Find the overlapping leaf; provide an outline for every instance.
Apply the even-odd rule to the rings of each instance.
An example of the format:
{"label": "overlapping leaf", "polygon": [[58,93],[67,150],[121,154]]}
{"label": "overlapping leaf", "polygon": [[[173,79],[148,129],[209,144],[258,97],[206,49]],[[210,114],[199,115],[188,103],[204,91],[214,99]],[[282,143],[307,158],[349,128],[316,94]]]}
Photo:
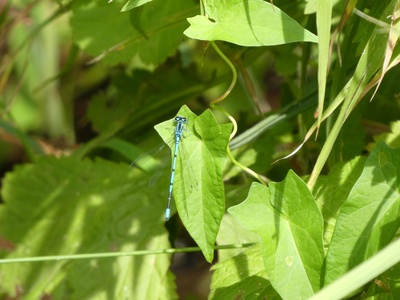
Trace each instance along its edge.
{"label": "overlapping leaf", "polygon": [[322,238],[323,230],[323,221],[319,210],[309,190],[303,181],[290,171],[284,181],[280,183],[271,183],[269,188],[257,183],[253,184],[248,197],[243,203],[229,209],[230,213],[235,217],[242,226],[257,233],[260,237],[263,260],[270,281],[272,285],[282,298],[289,299],[308,298],[318,290],[320,285],[320,275],[324,254]]}
{"label": "overlapping leaf", "polygon": [[342,207],[338,216],[335,229],[326,259],[326,265],[325,284],[329,283],[374,254],[390,242],[400,226],[400,196],[399,191],[400,149],[394,150],[387,147],[384,143],[380,142],[369,157],[362,173]]}
{"label": "overlapping leaf", "polygon": [[214,272],[212,278],[211,291],[209,299],[281,299],[281,298],[272,287],[268,280],[268,277],[263,264],[262,252],[258,244],[257,246],[247,249],[242,253],[226,261],[216,264],[213,268]]}
{"label": "overlapping leaf", "polygon": [[[201,249],[207,261],[212,261],[213,257],[214,246],[220,223],[225,210],[225,200],[224,187],[222,177],[223,168],[226,161],[226,149],[231,131],[231,124],[222,125],[217,123],[212,113],[208,110],[198,117],[197,117],[185,106],[179,111],[178,115],[184,116],[188,119],[187,130],[182,141],[185,149],[185,157],[179,157],[176,169],[176,173],[174,185],[174,197],[180,217],[185,227]],[[173,125],[172,120],[156,125],[157,130],[164,140],[168,141],[173,133]],[[194,176],[190,180],[196,182],[196,186],[189,187],[185,181],[189,179],[188,176]]]}
{"label": "overlapping leaf", "polygon": [[190,38],[209,41],[222,40],[244,46],[260,46],[273,45],[304,41],[313,42],[317,42],[317,37],[313,34],[305,29],[293,19],[277,7],[265,1],[259,0],[232,0],[226,1],[214,0],[204,1],[205,9],[205,16],[199,15],[188,19],[190,26],[184,33]]}
{"label": "overlapping leaf", "polygon": [[105,1],[92,1],[84,3],[77,3],[73,8],[73,15],[71,19],[74,41],[85,51],[89,54],[112,64],[131,62],[136,57],[147,65],[158,65],[176,51],[183,37],[182,33],[187,23],[186,18],[194,14],[197,10],[197,5],[191,1],[179,0],[172,0],[167,5],[162,1],[153,1],[137,9],[132,10],[128,13],[120,12],[123,5],[120,0],[109,3]]}
{"label": "overlapping leaf", "polygon": [[323,216],[325,224],[324,229],[324,244],[328,245],[330,243],[334,228],[335,228],[336,219],[341,207],[346,200],[352,188],[362,172],[366,159],[363,157],[358,157],[344,164],[338,164],[330,171],[329,175],[319,177],[316,185],[313,191],[315,198]]}
{"label": "overlapping leaf", "polygon": [[[258,235],[246,229],[239,225],[237,221],[229,214],[225,214],[222,220],[217,238],[217,244],[219,245],[240,244],[255,243],[259,242]],[[218,252],[218,257],[219,261],[223,261],[239,254],[244,250],[241,248],[234,248],[232,249],[223,249]]]}
{"label": "overlapping leaf", "polygon": [[141,6],[154,0],[129,0],[124,6],[121,11],[127,11]]}
{"label": "overlapping leaf", "polygon": [[[164,205],[155,194],[142,193],[146,185],[145,181],[139,179],[138,172],[130,172],[127,164],[119,165],[101,160],[94,161],[46,157],[33,164],[23,166],[8,174],[3,183],[2,196],[5,203],[0,209],[0,234],[3,241],[8,241],[8,250],[1,255],[6,258],[51,255],[60,255],[158,249],[169,248],[168,236],[163,226],[162,209]],[[46,296],[55,299],[168,299],[175,297],[173,277],[168,271],[169,263],[168,255],[157,256],[149,254],[145,256],[79,260],[71,261],[65,260],[33,263],[1,265],[2,291],[15,296],[16,290],[22,290],[22,299],[39,299]]]}

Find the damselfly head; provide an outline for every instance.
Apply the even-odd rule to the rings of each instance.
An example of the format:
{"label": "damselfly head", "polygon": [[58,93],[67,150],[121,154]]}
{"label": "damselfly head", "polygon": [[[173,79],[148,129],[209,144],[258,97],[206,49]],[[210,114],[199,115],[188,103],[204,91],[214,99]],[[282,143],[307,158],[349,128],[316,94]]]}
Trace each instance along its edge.
{"label": "damselfly head", "polygon": [[175,121],[179,123],[183,123],[185,124],[187,123],[187,119],[184,117],[180,116],[176,116],[175,119]]}

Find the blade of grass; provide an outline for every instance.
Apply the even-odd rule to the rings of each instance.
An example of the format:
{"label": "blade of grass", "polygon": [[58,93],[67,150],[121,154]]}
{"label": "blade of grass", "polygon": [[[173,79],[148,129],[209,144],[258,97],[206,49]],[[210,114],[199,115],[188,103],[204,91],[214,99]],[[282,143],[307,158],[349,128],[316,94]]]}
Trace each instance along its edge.
{"label": "blade of grass", "polygon": [[326,1],[318,1],[317,11],[316,18],[317,22],[318,40],[318,107],[316,113],[315,113],[318,118],[318,129],[322,121],[322,115],[324,107],[324,103],[326,88],[327,75],[329,68],[328,64],[329,58],[330,31],[331,26],[332,4],[332,0]]}
{"label": "blade of grass", "polygon": [[309,300],[319,300],[342,299],[367,283],[395,265],[400,262],[400,256],[398,255],[400,247],[400,238],[369,259],[347,273],[331,284],[321,290]]}
{"label": "blade of grass", "polygon": [[308,182],[309,189],[313,189],[314,186],[318,177],[330,154],[334,144],[344,123],[351,112],[365,94],[365,89],[369,87],[369,83],[374,77],[376,73],[382,66],[386,50],[386,44],[387,36],[380,34],[375,30],[369,38],[367,43],[361,56],[353,76],[348,83],[348,89],[345,93],[345,98],[338,117],[335,121],[331,131],[330,132],[318,158]]}

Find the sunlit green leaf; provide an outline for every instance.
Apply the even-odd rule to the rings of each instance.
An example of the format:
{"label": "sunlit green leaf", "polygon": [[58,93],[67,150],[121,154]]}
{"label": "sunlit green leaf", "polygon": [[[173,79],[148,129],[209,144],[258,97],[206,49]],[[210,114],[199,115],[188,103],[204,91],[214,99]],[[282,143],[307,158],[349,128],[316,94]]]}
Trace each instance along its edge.
{"label": "sunlit green leaf", "polygon": [[209,41],[222,40],[244,46],[260,46],[273,45],[304,41],[313,42],[317,42],[317,37],[313,34],[305,29],[277,7],[268,2],[260,0],[235,0],[227,1],[212,0],[204,2],[206,16],[199,15],[188,19],[190,26],[184,33],[190,38]]}
{"label": "sunlit green leaf", "polygon": [[270,183],[269,188],[257,183],[253,184],[248,197],[244,202],[228,210],[238,221],[242,226],[257,233],[260,237],[263,260],[271,283],[274,288],[282,298],[287,299],[308,298],[318,290],[320,285],[320,275],[324,254],[322,238],[323,230],[323,222],[322,217],[313,197],[303,181],[290,171],[285,180],[280,183]]}
{"label": "sunlit green leaf", "polygon": [[[222,125],[217,123],[211,111],[207,110],[201,115],[197,117],[185,106],[179,111],[178,115],[188,118],[187,130],[182,141],[186,153],[184,159],[180,158],[177,163],[175,180],[174,185],[174,197],[180,217],[185,227],[201,249],[207,261],[211,262],[213,258],[214,246],[221,220],[225,210],[225,197],[222,173],[226,160],[226,149],[231,131],[231,124]],[[170,120],[156,126],[156,128],[165,141],[169,141],[173,134],[174,122]],[[196,183],[196,186],[187,186],[187,179]]]}
{"label": "sunlit green leaf", "polygon": [[329,244],[335,227],[336,219],[341,207],[347,198],[351,190],[361,173],[365,163],[365,157],[358,157],[344,164],[338,164],[332,169],[328,175],[319,177],[316,185],[313,191],[313,193],[324,219],[325,224],[324,229],[324,244]]}
{"label": "sunlit green leaf", "polygon": [[214,271],[212,279],[211,291],[209,299],[281,299],[269,282],[267,274],[264,267],[262,255],[259,245],[246,249],[244,252],[226,261],[217,264],[212,268]]}
{"label": "sunlit green leaf", "polygon": [[122,11],[127,11],[143,5],[152,1],[154,0],[129,0],[124,6],[121,10]]}
{"label": "sunlit green leaf", "polygon": [[384,133],[374,138],[376,142],[383,140],[388,145],[393,148],[399,148],[400,146],[400,121],[397,121],[392,124],[391,125],[391,132],[387,133]]}
{"label": "sunlit green leaf", "polygon": [[[74,41],[87,53],[112,64],[132,62],[135,57],[139,57],[143,63],[157,66],[176,51],[183,37],[183,32],[187,24],[186,18],[190,16],[198,10],[196,4],[190,1],[180,0],[172,0],[167,5],[162,1],[153,1],[143,6],[139,9],[132,10],[128,13],[121,13],[122,3],[116,1],[111,3],[104,1],[92,1],[84,4],[78,3],[73,6],[73,15],[71,19]],[[135,20],[133,25],[130,21]]]}
{"label": "sunlit green leaf", "polygon": [[[160,249],[169,248],[168,236],[163,226],[163,203],[156,188],[151,194],[143,192],[147,182],[136,172],[129,171],[129,165],[112,163],[102,160],[94,161],[47,157],[40,159],[37,163],[25,165],[8,174],[3,182],[2,197],[5,203],[0,210],[0,232],[2,239],[9,242],[8,251],[2,251],[2,256],[8,258],[50,255],[59,255]],[[21,288],[24,299],[39,299],[49,294],[55,299],[168,299],[175,297],[173,278],[169,272],[169,255],[148,255],[142,256],[78,260],[71,261],[65,260],[45,262],[10,264],[0,266],[2,281],[2,292],[7,291],[11,297]]]}
{"label": "sunlit green leaf", "polygon": [[348,198],[341,208],[326,258],[326,265],[325,284],[329,283],[374,254],[389,243],[400,226],[400,198],[399,189],[400,151],[389,148],[381,141],[376,147],[366,162],[363,172],[351,191]]}
{"label": "sunlit green leaf", "polygon": [[[259,242],[258,235],[251,231],[247,230],[238,224],[238,222],[229,214],[225,214],[222,220],[217,238],[217,244],[220,245],[236,244],[255,243]],[[244,250],[241,248],[234,248],[232,249],[225,249],[218,251],[218,255],[219,261],[223,261],[239,254]]]}

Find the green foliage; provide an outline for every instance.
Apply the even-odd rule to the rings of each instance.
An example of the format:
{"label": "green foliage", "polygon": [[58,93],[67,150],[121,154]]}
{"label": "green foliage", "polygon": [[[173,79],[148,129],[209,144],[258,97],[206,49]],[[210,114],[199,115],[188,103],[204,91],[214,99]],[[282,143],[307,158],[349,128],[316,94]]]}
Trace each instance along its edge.
{"label": "green foliage", "polygon": [[325,283],[329,283],[377,252],[391,241],[398,230],[400,225],[400,206],[399,183],[400,151],[390,149],[384,143],[379,143],[365,163],[363,171],[354,185],[348,197],[342,206],[338,215],[335,228],[326,258],[326,264]]}
{"label": "green foliage", "polygon": [[153,0],[129,0],[124,6],[121,11],[127,11],[135,8],[145,4],[152,1]]}
{"label": "green foliage", "polygon": [[325,223],[324,228],[324,244],[329,244],[335,227],[336,219],[341,207],[348,197],[351,190],[361,174],[365,163],[365,157],[357,157],[352,160],[344,164],[338,164],[330,171],[329,176],[321,176],[316,185],[314,194],[318,205],[322,214]]}
{"label": "green foliage", "polygon": [[[197,117],[185,106],[176,115],[185,116],[188,120],[188,124],[183,143],[186,150],[185,162],[182,158],[177,165],[176,174],[177,174],[174,185],[174,197],[179,214],[184,225],[193,238],[201,249],[207,261],[212,262],[214,253],[214,246],[222,217],[225,211],[225,205],[224,188],[222,176],[222,172],[226,161],[226,149],[231,129],[230,124],[221,125],[216,122],[210,110],[205,111],[201,116]],[[166,142],[170,139],[173,126],[172,119],[156,126],[156,129]],[[199,186],[193,187],[190,191],[186,182],[190,175],[196,177],[192,179]],[[192,170],[193,174],[188,173]]]}
{"label": "green foliage", "polygon": [[[303,181],[290,172],[285,180],[280,183],[271,183],[268,188],[256,183],[252,187],[246,200],[241,204],[230,208],[229,211],[244,227],[258,233],[261,247],[259,255],[264,259],[264,265],[269,282],[282,298],[291,299],[299,295],[301,299],[309,298],[320,289],[320,284],[326,285],[375,254],[392,240],[400,226],[399,191],[399,150],[392,150],[380,142],[366,161],[362,172],[356,175],[351,173],[358,169],[360,165],[359,159],[340,168],[341,181],[337,176],[338,170],[323,178],[319,184],[324,190],[318,193],[318,198],[314,200]],[[251,264],[244,255],[238,255],[215,267],[218,271],[214,276],[216,281],[213,286],[213,290],[230,287],[236,296],[252,290],[253,281],[246,283],[248,278],[242,280],[239,291],[235,282],[231,282],[230,276],[234,276],[237,271],[227,266],[240,257],[241,265]],[[337,220],[334,229],[332,239],[328,241],[328,251],[325,256],[322,240],[323,224],[322,216],[315,200],[322,201],[326,222],[333,217]],[[247,268],[248,275],[259,271],[259,264]],[[328,182],[335,183],[336,192],[324,185]],[[398,287],[394,284],[392,293],[397,293]],[[391,253],[394,263],[396,253]],[[352,278],[360,276],[361,271]],[[285,274],[290,274],[289,280]],[[218,273],[225,272],[223,276]]]}
{"label": "green foliage", "polygon": [[[246,228],[255,232],[259,235],[263,260],[270,281],[275,290],[285,299],[297,298],[306,299],[319,289],[320,279],[320,272],[323,262],[324,252],[322,238],[323,234],[323,223],[321,214],[314,200],[305,183],[292,172],[290,171],[286,179],[280,183],[270,183],[269,188],[256,183],[253,184],[248,197],[242,204],[230,208],[229,212]],[[284,275],[290,273],[290,280]]]}
{"label": "green foliage", "polygon": [[165,5],[163,1],[154,1],[138,9],[133,10],[128,13],[120,13],[122,6],[122,1],[114,1],[110,4],[105,1],[90,1],[83,4],[79,2],[73,5],[71,23],[75,43],[89,54],[95,56],[104,56],[103,61],[113,64],[122,63],[128,63],[136,58],[146,66],[158,65],[175,52],[183,38],[182,33],[186,26],[186,18],[197,11],[197,7],[192,1],[174,0]]}
{"label": "green foliage", "polygon": [[[266,297],[269,299],[281,299],[279,296],[271,286],[267,274],[263,265],[263,261],[261,252],[259,246],[255,246],[245,250],[240,254],[231,259],[218,264],[217,266],[213,267],[214,271],[211,289],[210,299],[234,299],[238,297],[256,299],[262,299]],[[241,273],[237,271],[241,269]]]}
{"label": "green foliage", "polygon": [[261,46],[282,44],[303,41],[317,42],[317,37],[302,27],[294,20],[278,8],[262,0],[237,0],[233,1],[205,1],[205,15],[193,17],[188,19],[190,26],[184,33],[189,37],[195,39],[210,41],[221,40],[244,46]]}
{"label": "green foliage", "polygon": [[[0,7],[1,58],[0,81],[0,165],[2,172],[0,215],[0,299],[185,299],[189,298],[232,299],[366,299],[399,299],[400,168],[399,135],[400,101],[398,91],[400,53],[398,0],[374,1],[312,1],[214,0],[201,1],[181,0],[156,0],[18,1]],[[162,163],[157,155],[138,168],[132,162],[161,142],[174,150],[174,117],[178,115],[188,118],[177,156],[170,221],[164,220],[171,168],[160,172]],[[210,286],[200,285],[207,280],[192,278],[189,269],[213,262]],[[190,266],[182,265],[181,256],[194,251],[202,262],[190,258]],[[190,282],[191,294],[185,294],[184,281]],[[168,147],[165,161],[170,162]]]}
{"label": "green foliage", "polygon": [[[16,285],[23,285],[25,299],[37,299],[46,294],[53,295],[58,298],[79,299],[139,298],[168,299],[174,295],[174,291],[169,291],[167,297],[165,289],[169,286],[173,286],[173,276],[168,269],[169,265],[169,255],[150,255],[134,257],[122,257],[115,259],[92,259],[72,261],[61,260],[62,255],[115,251],[131,251],[146,248],[169,248],[168,234],[162,225],[163,220],[159,212],[165,204],[155,200],[138,187],[148,184],[145,179],[140,180],[139,171],[130,172],[125,164],[117,164],[99,159],[95,161],[64,158],[45,157],[32,164],[17,167],[14,172],[7,175],[3,182],[2,196],[4,203],[0,212],[0,220],[2,237],[11,243],[7,257],[12,258],[36,255],[60,255],[59,261],[1,265],[2,293],[14,294]],[[153,224],[153,226],[142,226],[145,224]]]}

